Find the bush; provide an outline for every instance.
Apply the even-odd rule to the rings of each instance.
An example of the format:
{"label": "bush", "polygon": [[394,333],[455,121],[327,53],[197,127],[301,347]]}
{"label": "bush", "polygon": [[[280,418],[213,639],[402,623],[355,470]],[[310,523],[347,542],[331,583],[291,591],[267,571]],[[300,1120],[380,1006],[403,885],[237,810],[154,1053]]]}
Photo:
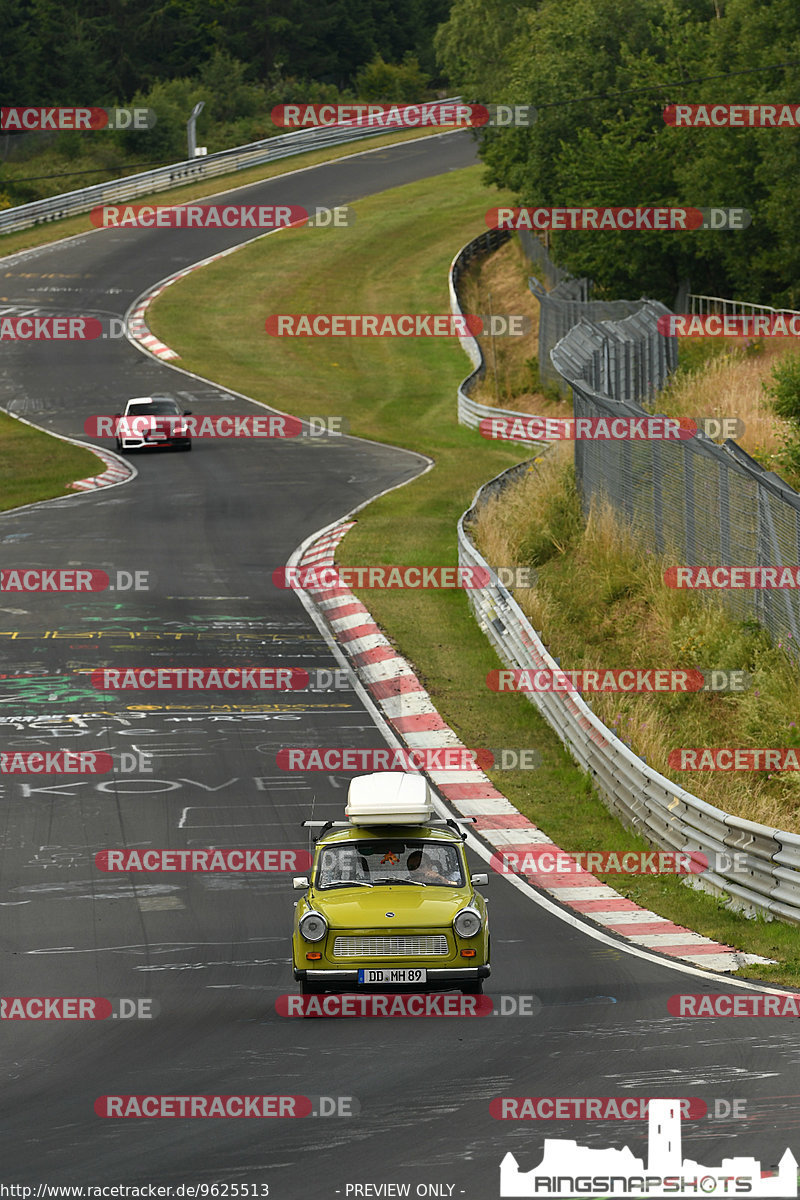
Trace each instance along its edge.
{"label": "bush", "polygon": [[777,415],[789,419],[800,420],[800,355],[782,358],[773,368],[772,374],[774,382],[772,386],[765,389],[772,397],[772,407]]}
{"label": "bush", "polygon": [[430,78],[422,70],[415,56],[406,54],[401,65],[386,63],[379,53],[357,76],[355,85],[360,100],[391,103],[412,102],[422,98]]}

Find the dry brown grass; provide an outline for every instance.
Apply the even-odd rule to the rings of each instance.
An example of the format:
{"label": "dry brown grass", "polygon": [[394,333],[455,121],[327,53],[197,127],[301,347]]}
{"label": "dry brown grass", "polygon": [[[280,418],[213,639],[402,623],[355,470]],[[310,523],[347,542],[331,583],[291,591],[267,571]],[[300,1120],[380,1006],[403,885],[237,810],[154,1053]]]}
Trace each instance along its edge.
{"label": "dry brown grass", "polygon": [[735,439],[747,452],[770,469],[776,469],[775,456],[784,446],[790,427],[789,423],[773,413],[766,387],[772,383],[772,369],[781,358],[800,352],[779,339],[764,341],[758,354],[747,353],[739,346],[726,343],[724,352],[716,354],[696,370],[678,373],[651,408],[675,417],[737,417],[744,422],[744,432]]}
{"label": "dry brown grass", "polygon": [[719,596],[704,597],[664,587],[662,572],[673,560],[644,552],[629,529],[620,524],[608,505],[594,505],[583,528],[568,447],[562,444],[479,512],[472,530],[487,561],[537,567],[538,586],[514,595],[549,650],[565,669],[632,667],[744,669],[753,675],[751,689],[739,694],[688,693],[642,694],[603,693],[585,697],[599,718],[652,767],[696,795],[726,811],[769,826],[800,832],[800,777],[795,773],[679,772],[668,767],[669,750],[683,747],[767,747],[799,745],[797,702],[800,674],[780,648],[771,646],[765,632],[746,628],[730,619]]}
{"label": "dry brown grass", "polygon": [[563,415],[571,412],[571,403],[547,397],[534,387],[535,377],[529,362],[538,354],[539,304],[528,288],[528,278],[532,269],[517,239],[513,238],[489,257],[476,261],[461,279],[460,290],[464,312],[476,314],[522,314],[531,321],[530,331],[521,337],[479,335],[478,339],[486,362],[486,373],[470,394],[473,399],[488,406],[509,408],[538,415]]}

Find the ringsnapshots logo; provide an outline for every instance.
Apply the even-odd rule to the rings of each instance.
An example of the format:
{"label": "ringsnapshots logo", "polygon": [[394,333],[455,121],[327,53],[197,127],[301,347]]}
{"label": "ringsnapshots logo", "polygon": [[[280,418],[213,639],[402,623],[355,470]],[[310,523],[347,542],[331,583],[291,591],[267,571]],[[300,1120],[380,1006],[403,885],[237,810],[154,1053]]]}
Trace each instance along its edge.
{"label": "ringsnapshots logo", "polygon": [[427,337],[524,336],[531,331],[531,319],[523,314],[472,314],[366,313],[332,314],[313,313],[295,314],[273,314],[266,318],[265,327],[267,334],[278,337],[387,337],[408,338]]}
{"label": "ringsnapshots logo", "polygon": [[129,130],[140,131],[151,129],[155,126],[157,118],[154,110],[149,108],[51,107],[1,107],[0,112],[0,132],[59,131]]}
{"label": "ringsnapshots logo", "polygon": [[779,104],[760,104],[666,105],[662,113],[665,124],[678,128],[797,128],[800,124],[800,105],[783,103]]}
{"label": "ringsnapshots logo", "polygon": [[491,440],[547,442],[555,441],[596,440],[626,441],[631,440],[665,441],[687,440],[695,437],[698,429],[697,422],[689,418],[675,419],[663,416],[628,418],[560,418],[532,416],[528,417],[493,417],[481,419],[478,429],[482,437]]}
{"label": "ringsnapshots logo", "polygon": [[514,1154],[507,1152],[500,1165],[500,1195],[503,1199],[582,1196],[601,1197],[696,1197],[700,1195],[744,1195],[773,1198],[797,1196],[797,1161],[789,1148],[782,1156],[777,1174],[767,1175],[754,1157],[736,1156],[723,1159],[720,1167],[709,1167],[683,1157],[681,1136],[682,1100],[674,1098],[650,1098],[648,1113],[648,1161],[634,1156],[629,1148],[615,1149],[583,1147],[574,1140],[546,1139],[540,1163],[528,1171],[522,1171]]}
{"label": "ringsnapshots logo", "polygon": [[273,107],[270,115],[274,125],[284,128],[303,128],[327,125],[341,125],[382,129],[409,128],[434,128],[531,127],[537,120],[537,111],[533,105],[481,104],[465,104],[460,102],[440,102],[402,105],[382,103],[320,104],[283,104]]}
{"label": "ringsnapshots logo", "polygon": [[660,334],[671,337],[774,338],[783,337],[800,337],[800,314],[780,313],[751,315],[715,314],[700,315],[692,314],[664,314],[657,319],[657,329]]}
{"label": "ringsnapshots logo", "polygon": [[621,232],[671,232],[711,230],[738,230],[748,228],[751,222],[749,210],[736,208],[656,207],[518,207],[512,208],[494,207],[485,213],[485,223],[489,228],[504,230]]}

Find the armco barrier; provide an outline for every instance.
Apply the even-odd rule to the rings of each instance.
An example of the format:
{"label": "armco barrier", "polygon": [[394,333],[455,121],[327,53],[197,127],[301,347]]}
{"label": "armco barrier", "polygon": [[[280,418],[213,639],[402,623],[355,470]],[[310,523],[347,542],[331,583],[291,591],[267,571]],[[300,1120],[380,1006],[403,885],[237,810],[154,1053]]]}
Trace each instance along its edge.
{"label": "armco barrier", "polygon": [[[698,798],[649,767],[599,720],[578,693],[559,692],[541,693],[526,693],[585,772],[589,773],[611,812],[657,847],[687,852],[698,851],[708,855],[745,853],[748,866],[747,875],[731,870],[705,871],[698,886],[729,896],[734,905],[750,912],[763,912],[800,925],[800,835],[780,831],[730,815]],[[559,669],[520,608],[472,542],[467,527],[480,504],[529,467],[522,463],[483,486],[458,522],[458,565],[485,568],[492,580],[486,587],[467,591],[475,617],[507,668]]]}
{"label": "armco barrier", "polygon": [[[122,179],[110,181],[8,209],[0,212],[0,234],[16,231],[90,210],[99,205],[129,200],[191,182],[216,177],[316,149],[385,134],[388,130],[345,123],[332,126],[319,126],[295,131],[213,154],[160,167]],[[454,103],[454,98],[436,102],[443,104]]]}
{"label": "armco barrier", "polygon": [[[479,343],[472,335],[459,336],[459,342],[475,368],[460,384],[458,390],[458,423],[474,429],[479,429],[481,420],[492,417],[529,418],[531,414],[484,405],[470,398],[469,391],[485,374],[485,362]],[[458,282],[465,269],[473,259],[489,253],[507,242],[512,234],[506,230],[489,230],[467,243],[452,260],[449,271],[449,286],[451,313],[455,315],[463,315],[458,294]],[[521,445],[537,446],[542,443],[521,441]]]}

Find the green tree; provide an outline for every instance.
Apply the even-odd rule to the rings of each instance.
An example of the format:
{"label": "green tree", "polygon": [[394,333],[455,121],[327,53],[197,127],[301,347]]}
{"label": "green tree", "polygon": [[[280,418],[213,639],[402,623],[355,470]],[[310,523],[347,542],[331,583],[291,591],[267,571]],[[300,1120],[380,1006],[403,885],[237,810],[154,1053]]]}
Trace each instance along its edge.
{"label": "green tree", "polygon": [[409,53],[400,65],[386,63],[379,54],[357,75],[355,82],[355,91],[360,99],[366,101],[378,101],[394,103],[412,102],[422,98],[429,79],[422,71],[415,57]]}

